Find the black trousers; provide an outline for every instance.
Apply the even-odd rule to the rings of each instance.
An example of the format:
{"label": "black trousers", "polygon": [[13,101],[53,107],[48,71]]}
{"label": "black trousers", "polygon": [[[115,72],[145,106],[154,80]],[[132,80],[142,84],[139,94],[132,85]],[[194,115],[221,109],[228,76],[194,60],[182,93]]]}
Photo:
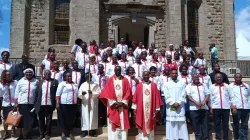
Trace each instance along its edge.
{"label": "black trousers", "polygon": [[40,110],[38,114],[39,124],[39,131],[41,136],[51,136],[51,132],[52,122],[53,109],[52,106],[42,106],[41,105]]}
{"label": "black trousers", "polygon": [[203,110],[203,109],[201,110],[190,110],[190,117],[192,121],[192,125],[195,135],[196,140],[202,140],[202,137],[205,140],[209,140],[209,130],[208,126],[209,120],[209,111],[207,110]]}
{"label": "black trousers", "polygon": [[[250,109],[237,109],[237,114],[235,115],[233,115],[233,126],[234,136],[236,140],[247,140],[248,138],[247,139],[248,133],[248,125],[249,115]],[[240,123],[238,122],[241,122],[241,126],[240,128]]]}
{"label": "black trousers", "polygon": [[213,115],[214,123],[214,127],[216,135],[216,140],[221,140],[221,125],[222,123],[223,136],[223,140],[228,140],[228,135],[229,123],[228,125],[229,121],[230,109],[213,109]]}

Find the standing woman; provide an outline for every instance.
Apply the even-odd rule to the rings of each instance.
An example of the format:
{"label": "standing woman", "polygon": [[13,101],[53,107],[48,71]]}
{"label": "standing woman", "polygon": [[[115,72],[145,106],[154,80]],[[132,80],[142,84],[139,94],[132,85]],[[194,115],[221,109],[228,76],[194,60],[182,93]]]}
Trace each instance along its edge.
{"label": "standing woman", "polygon": [[[33,69],[29,68],[28,68],[24,70],[24,77],[18,81],[15,91],[15,99],[16,106],[22,116],[22,119],[18,127],[19,128],[23,128],[22,132],[19,139],[25,138],[23,139],[29,139],[30,137],[30,132],[32,129],[36,121],[35,118],[35,113],[33,110],[37,95],[37,90],[38,80],[35,79],[33,75],[34,75],[34,73]],[[23,132],[23,137],[22,135]]]}
{"label": "standing woman", "polygon": [[71,133],[74,127],[74,120],[76,116],[77,107],[78,87],[72,80],[72,76],[70,72],[66,71],[63,73],[64,81],[59,84],[56,94],[56,105],[58,116],[58,125],[61,132],[62,132],[61,137],[62,140],[67,140],[67,138],[65,137],[69,136],[71,140],[74,140],[74,136]]}
{"label": "standing woman", "polygon": [[9,62],[9,58],[10,54],[8,51],[3,51],[1,54],[2,60],[0,62],[0,76],[2,74],[3,70],[9,70],[12,66],[13,65]]}
{"label": "standing woman", "polygon": [[5,124],[6,118],[7,120],[8,113],[14,109],[15,102],[14,104],[15,89],[17,84],[17,81],[13,80],[12,75],[8,70],[4,70],[2,73],[1,77],[0,90],[0,99],[2,103],[2,107],[3,113],[2,111],[3,117],[3,121],[4,133],[4,137],[3,135],[2,139],[6,139],[10,137],[14,137],[15,133],[15,129],[16,128],[12,127],[11,136],[8,132],[8,125]]}

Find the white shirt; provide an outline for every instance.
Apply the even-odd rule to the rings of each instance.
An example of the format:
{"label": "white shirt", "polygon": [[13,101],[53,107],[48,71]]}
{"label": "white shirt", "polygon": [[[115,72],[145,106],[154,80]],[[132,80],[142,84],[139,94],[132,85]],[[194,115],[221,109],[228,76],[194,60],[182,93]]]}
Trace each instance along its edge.
{"label": "white shirt", "polygon": [[[91,74],[97,74],[98,72],[98,64],[90,65],[90,66],[89,68],[89,63],[88,63],[85,68],[85,73],[89,72],[89,70]],[[90,71],[89,69],[90,67]]]}
{"label": "white shirt", "polygon": [[15,94],[15,90],[17,83],[17,81],[15,80],[13,81],[9,84],[6,84],[0,83],[0,98],[2,98],[2,105],[3,107],[7,107],[11,105],[13,106],[15,105],[14,98]]}
{"label": "white shirt", "polygon": [[208,89],[212,84],[211,79],[209,75],[203,75],[205,76],[199,75],[199,79],[200,83],[201,83],[207,86]]}
{"label": "white shirt", "polygon": [[51,70],[51,78],[57,80],[58,82],[59,83],[63,81],[63,73],[62,72],[58,70],[58,71]]}
{"label": "white shirt", "polygon": [[145,48],[141,48],[137,47],[134,51],[134,54],[135,58],[137,55],[141,55],[141,51],[142,52],[147,50]]}
{"label": "white shirt", "polygon": [[[191,97],[197,102],[201,102],[205,100],[206,96],[210,95],[210,93],[207,87],[207,86],[204,85],[200,83],[198,86],[192,83],[190,84],[186,87],[186,94]],[[194,103],[190,101],[190,105],[189,106],[190,110],[198,110],[203,109],[208,110],[208,107],[206,103],[205,105],[201,107],[197,107]]]}
{"label": "white shirt", "polygon": [[216,86],[216,84],[211,85],[210,89],[209,87],[210,93],[210,100],[212,101],[210,101],[212,109],[230,109],[231,107],[231,102],[232,96],[229,89],[229,84],[228,86],[225,82],[224,85],[225,86]]}
{"label": "white shirt", "polygon": [[184,50],[185,50],[187,54],[191,54],[191,51],[195,56],[195,52],[191,49],[193,48],[189,47],[184,46]]}
{"label": "white shirt", "polygon": [[85,67],[89,62],[89,55],[87,53],[79,52],[76,54],[76,58],[75,59],[78,63],[78,68],[80,69],[84,69]]}
{"label": "white shirt", "polygon": [[101,55],[95,55],[96,59],[96,63],[99,64],[102,60]]}
{"label": "white shirt", "polygon": [[130,87],[131,87],[132,91],[132,94],[133,96],[136,89],[137,84],[130,76],[126,75],[124,77],[128,79]]}
{"label": "white shirt", "polygon": [[183,59],[181,58],[178,60],[173,59],[172,63],[176,63],[178,66],[179,68],[183,62]]}
{"label": "white shirt", "polygon": [[29,81],[30,80],[28,80],[24,77],[18,81],[15,91],[15,102],[17,102],[19,104],[34,104],[36,96],[38,80],[37,80],[34,78]]}
{"label": "white shirt", "polygon": [[42,62],[43,67],[44,65],[44,70],[49,70],[53,69],[53,62],[49,59],[44,59]]}
{"label": "white shirt", "polygon": [[250,109],[250,106],[248,98],[249,98],[250,94],[250,89],[248,84],[244,83],[243,82],[240,86],[235,84],[236,83],[232,83],[229,85],[230,91],[230,92],[232,95],[232,103],[234,107],[235,105],[237,109]]}
{"label": "white shirt", "polygon": [[128,46],[125,44],[118,44],[116,47],[120,55],[121,54],[123,53],[121,52],[125,52],[127,55],[128,51]]}
{"label": "white shirt", "polygon": [[50,94],[51,81],[43,80],[42,88],[42,92],[41,105],[52,105]]}
{"label": "white shirt", "polygon": [[[117,65],[113,65],[112,64],[108,66],[107,70],[109,71],[107,72],[107,76],[109,76],[110,77],[114,75],[114,70],[116,66],[119,65],[118,63]],[[123,72],[124,71],[123,68],[121,67],[121,72]],[[123,74],[123,73],[122,74]]]}
{"label": "white shirt", "polygon": [[4,70],[9,70],[12,66],[12,64],[10,63],[5,63],[2,61],[0,61],[0,79],[3,71]]}
{"label": "white shirt", "polygon": [[105,75],[105,73],[101,75],[99,74],[93,74],[93,76],[92,81],[93,81],[98,84],[101,89],[101,91],[104,87],[108,79],[108,76]]}
{"label": "white shirt", "polygon": [[134,56],[131,56],[127,55],[127,59],[131,66],[132,65],[136,62],[136,60]]}
{"label": "white shirt", "polygon": [[141,60],[142,63],[144,63],[142,64],[146,66],[147,70],[149,70],[148,67],[148,65],[151,63],[146,60]]}
{"label": "white shirt", "polygon": [[163,64],[167,63],[167,61],[166,57],[162,56],[159,56],[158,59],[158,61],[162,63]]}
{"label": "white shirt", "polygon": [[72,53],[77,54],[77,53],[82,51],[82,48],[81,47],[77,45],[73,45],[71,52]]}
{"label": "white shirt", "polygon": [[127,61],[125,61],[125,62],[121,60],[119,61],[118,62],[121,67],[122,71],[122,75],[126,75],[126,70],[130,65],[131,64]]}
{"label": "white shirt", "polygon": [[174,55],[175,51],[171,51],[169,50],[167,51],[166,52],[166,56],[170,56],[169,55],[172,57],[172,61],[174,59]]}
{"label": "white shirt", "polygon": [[171,79],[171,77],[169,76],[160,75],[160,85],[161,95],[164,96],[164,93],[163,92],[166,86]]}
{"label": "white shirt", "polygon": [[153,61],[149,63],[148,66],[148,70],[150,70],[150,67],[155,66],[157,70],[158,74],[159,73],[162,71],[162,63],[158,62],[153,62]]}
{"label": "white shirt", "polygon": [[65,81],[61,82],[58,86],[58,88],[56,94],[56,99],[59,100],[60,100],[60,104],[77,104],[78,90],[77,84],[72,83],[68,83]]}
{"label": "white shirt", "polygon": [[102,64],[104,66],[104,70],[105,74],[109,74],[108,73],[109,64],[110,65],[112,64],[109,62],[104,62],[102,61],[98,64]]}
{"label": "white shirt", "polygon": [[147,66],[142,63],[140,64],[136,63],[131,66],[134,68],[135,72],[135,77],[140,79],[144,77],[142,76],[144,71],[148,70],[147,69]]}
{"label": "white shirt", "polygon": [[180,76],[179,74],[178,79],[182,81],[187,85],[191,83],[192,83],[192,79],[191,75],[185,75],[187,76],[181,75]]}
{"label": "white shirt", "polygon": [[[184,103],[186,103],[186,94],[185,89],[186,85],[184,82],[177,79],[178,80],[174,81],[171,79],[168,83],[164,89],[165,100],[166,104],[166,109],[167,113],[166,120],[171,121],[186,121],[185,112],[185,108]],[[176,110],[178,111],[171,111],[171,106],[175,103],[179,103],[180,105],[180,107]]]}
{"label": "white shirt", "polygon": [[160,84],[161,81],[159,76],[154,76],[156,77],[152,77],[148,78],[150,79],[150,81],[154,82],[157,86],[158,90],[160,90],[160,86],[161,82]]}
{"label": "white shirt", "polygon": [[[197,67],[200,67],[202,65],[206,66],[206,59],[205,58],[203,59],[197,58],[194,63],[193,65]],[[199,73],[199,69],[196,69],[196,73]]]}
{"label": "white shirt", "polygon": [[152,55],[148,55],[146,58],[148,62],[151,62],[153,60]]}
{"label": "white shirt", "polygon": [[81,78],[81,71],[79,70],[72,70],[72,80],[76,85],[77,83],[77,87],[79,87],[79,85]]}

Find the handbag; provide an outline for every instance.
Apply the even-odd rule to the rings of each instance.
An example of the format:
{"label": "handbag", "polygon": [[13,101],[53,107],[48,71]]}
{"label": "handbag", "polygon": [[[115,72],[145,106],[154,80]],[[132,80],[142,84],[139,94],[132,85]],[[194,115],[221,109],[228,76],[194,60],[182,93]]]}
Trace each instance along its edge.
{"label": "handbag", "polygon": [[8,113],[7,120],[4,122],[8,125],[15,126],[18,126],[21,120],[22,116],[18,110],[15,112],[11,111]]}

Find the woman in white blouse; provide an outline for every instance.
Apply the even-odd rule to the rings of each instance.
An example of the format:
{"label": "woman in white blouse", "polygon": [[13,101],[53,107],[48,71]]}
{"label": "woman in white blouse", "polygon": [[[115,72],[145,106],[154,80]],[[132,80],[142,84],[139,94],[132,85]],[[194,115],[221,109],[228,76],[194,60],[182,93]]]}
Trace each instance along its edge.
{"label": "woman in white blouse", "polygon": [[34,105],[36,100],[37,94],[37,90],[38,80],[35,79],[33,75],[34,75],[34,71],[30,68],[28,68],[24,70],[24,77],[18,81],[15,91],[15,96],[14,100],[16,104],[16,106],[20,113],[20,114],[24,115],[22,117],[21,123],[20,121],[18,128],[23,128],[23,137],[21,132],[19,140],[20,139],[24,138],[25,139],[30,139],[30,132],[35,124],[36,120],[34,119],[36,118],[34,110]]}
{"label": "woman in white blouse", "polygon": [[65,138],[69,136],[71,140],[74,140],[74,136],[71,133],[74,127],[74,120],[76,116],[77,107],[78,87],[72,80],[72,76],[70,72],[66,71],[63,73],[64,81],[59,84],[58,87],[56,94],[56,98],[57,102],[56,105],[58,116],[58,125],[61,132],[61,139],[64,140],[68,140]]}
{"label": "woman in white blouse", "polygon": [[16,128],[12,127],[11,135],[9,134],[8,129],[8,125],[5,124],[6,118],[7,120],[8,113],[14,109],[14,104],[15,106],[14,100],[15,90],[17,83],[18,82],[12,79],[12,75],[8,70],[4,70],[2,73],[1,77],[0,90],[0,99],[2,102],[2,111],[3,109],[2,116],[3,120],[4,134],[2,138],[2,139],[6,139],[10,137],[14,137],[15,133],[15,129]]}
{"label": "woman in white blouse", "polygon": [[9,70],[12,66],[13,65],[9,62],[9,58],[10,54],[8,51],[3,51],[1,54],[2,60],[0,62],[0,77],[4,69],[5,70]]}

